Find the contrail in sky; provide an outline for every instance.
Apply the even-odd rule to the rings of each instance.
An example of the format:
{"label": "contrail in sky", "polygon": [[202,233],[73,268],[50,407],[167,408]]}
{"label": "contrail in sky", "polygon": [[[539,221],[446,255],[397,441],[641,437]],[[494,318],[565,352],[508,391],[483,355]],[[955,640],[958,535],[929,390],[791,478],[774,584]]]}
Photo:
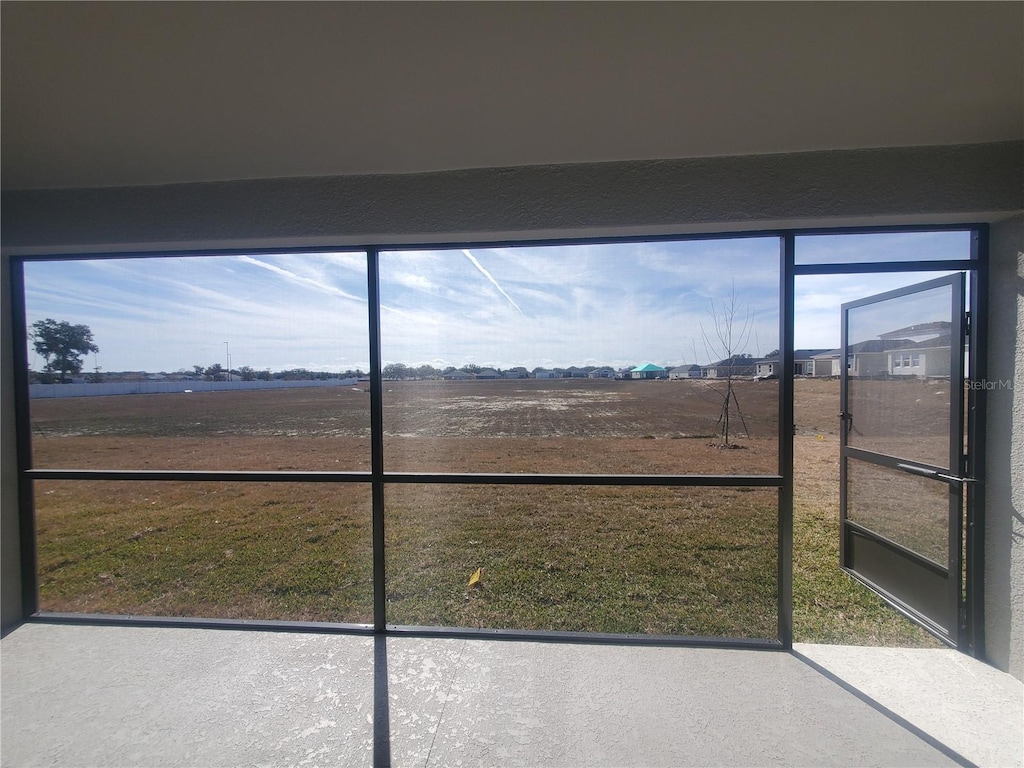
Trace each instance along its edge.
{"label": "contrail in sky", "polygon": [[272,272],[292,281],[325,293],[356,301],[365,303],[366,299],[349,293],[333,286],[324,284],[313,279],[305,277],[273,264],[261,261],[246,255],[238,255],[238,260]]}
{"label": "contrail in sky", "polygon": [[499,284],[495,279],[479,262],[470,252],[468,249],[463,249],[462,252],[470,261],[497,289],[520,314],[524,314],[519,306]]}

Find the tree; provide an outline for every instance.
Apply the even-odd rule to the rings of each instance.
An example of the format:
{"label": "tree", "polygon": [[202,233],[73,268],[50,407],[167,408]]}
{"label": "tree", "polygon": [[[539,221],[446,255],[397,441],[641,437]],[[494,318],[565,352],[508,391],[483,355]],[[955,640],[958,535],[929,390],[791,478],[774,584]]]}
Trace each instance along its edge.
{"label": "tree", "polygon": [[423,364],[415,368],[416,376],[421,379],[435,379],[440,377],[441,371],[429,364]]}
{"label": "tree", "polygon": [[33,323],[31,336],[34,350],[46,360],[45,371],[50,374],[59,373],[58,381],[63,382],[68,374],[76,374],[81,372],[83,364],[82,355],[99,352],[98,346],[94,343],[92,331],[87,325],[82,324],[74,325],[65,321],[58,321],[48,318]]}
{"label": "tree", "polygon": [[712,326],[708,329],[701,323],[701,336],[707,353],[712,359],[721,358],[720,366],[724,371],[724,390],[705,382],[723,401],[718,423],[724,447],[730,447],[731,417],[734,411],[740,419],[746,432],[746,424],[735,393],[735,368],[749,364],[752,355],[741,352],[749,341],[753,324],[750,310],[743,311],[737,303],[734,284],[730,295],[718,305],[712,300],[709,312]]}
{"label": "tree", "polygon": [[402,363],[389,363],[384,366],[382,370],[382,377],[386,380],[403,380],[409,377],[410,372],[407,366]]}
{"label": "tree", "polygon": [[237,369],[237,374],[241,376],[243,381],[253,381],[257,379],[258,373],[250,366],[242,366]]}

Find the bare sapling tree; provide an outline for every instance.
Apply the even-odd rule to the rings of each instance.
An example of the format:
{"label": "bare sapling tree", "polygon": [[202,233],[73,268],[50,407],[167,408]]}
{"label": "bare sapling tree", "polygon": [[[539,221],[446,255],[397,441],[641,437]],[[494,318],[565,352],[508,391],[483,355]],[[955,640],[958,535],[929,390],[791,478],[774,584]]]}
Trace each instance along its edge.
{"label": "bare sapling tree", "polygon": [[745,435],[749,437],[749,432],[736,395],[737,370],[743,370],[752,363],[752,357],[744,352],[750,340],[753,324],[752,312],[737,302],[734,282],[730,294],[718,303],[712,300],[708,313],[710,320],[709,328],[700,324],[701,336],[707,356],[717,367],[716,385],[704,380],[709,389],[716,393],[721,400],[721,410],[716,428],[722,439],[722,448],[738,447],[729,441],[732,431],[732,419],[734,415],[740,420]]}

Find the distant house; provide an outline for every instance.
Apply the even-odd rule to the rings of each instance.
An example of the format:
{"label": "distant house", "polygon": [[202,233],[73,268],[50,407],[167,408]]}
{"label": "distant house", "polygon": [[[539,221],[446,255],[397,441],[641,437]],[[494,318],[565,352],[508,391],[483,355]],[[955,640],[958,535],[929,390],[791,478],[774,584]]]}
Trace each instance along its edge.
{"label": "distant house", "polygon": [[942,336],[893,349],[888,352],[888,374],[894,376],[937,377],[949,377],[951,373],[951,335],[947,334]]}
{"label": "distant house", "polygon": [[697,378],[701,378],[701,366],[695,364],[679,366],[670,370],[667,377],[671,380],[675,380]]}
{"label": "distant house", "polygon": [[616,378],[616,371],[609,367],[602,367],[592,370],[589,374],[589,378]]}
{"label": "distant house", "polygon": [[587,378],[589,373],[585,370],[576,366],[571,366],[563,370],[563,376],[567,378]]}
{"label": "distant house", "polygon": [[[879,334],[878,338],[849,344],[846,365],[849,376],[862,377],[891,375],[896,376],[949,376],[951,326],[949,321],[937,321],[908,326]],[[842,373],[841,348],[815,353],[813,375],[838,377]]]}
{"label": "distant house", "polygon": [[762,361],[751,357],[737,357],[733,356],[705,366],[701,367],[702,378],[752,377],[756,376],[757,364]]}
{"label": "distant house", "polygon": [[839,376],[840,372],[838,365],[839,354],[839,350],[828,350],[813,356],[813,361],[814,365],[813,374],[816,377],[834,377]]}
{"label": "distant house", "polygon": [[529,372],[525,367],[519,366],[507,370],[502,373],[503,378],[510,379],[525,379],[531,377]]}
{"label": "distant house", "polygon": [[668,378],[668,372],[666,369],[651,363],[646,363],[630,370],[630,377],[634,379],[663,379]]}
{"label": "distant house", "polygon": [[[826,349],[796,349],[794,353],[794,376],[815,376],[815,356],[830,351]],[[777,354],[758,361],[756,366],[755,377],[778,376],[781,372],[781,361]]]}
{"label": "distant house", "polygon": [[556,371],[542,368],[537,368],[533,374],[536,379],[551,379],[558,378],[560,374]]}
{"label": "distant house", "polygon": [[442,380],[468,380],[474,378],[471,374],[458,370],[457,370],[442,374]]}
{"label": "distant house", "polygon": [[501,374],[496,370],[492,368],[484,368],[476,373],[475,378],[487,380],[501,378]]}
{"label": "distant house", "polygon": [[[914,342],[904,339],[879,339],[865,340],[848,346],[845,364],[850,377],[866,377],[888,375],[890,370],[889,351],[913,346]],[[814,356],[815,376],[839,376],[842,372],[841,349],[835,349]]]}

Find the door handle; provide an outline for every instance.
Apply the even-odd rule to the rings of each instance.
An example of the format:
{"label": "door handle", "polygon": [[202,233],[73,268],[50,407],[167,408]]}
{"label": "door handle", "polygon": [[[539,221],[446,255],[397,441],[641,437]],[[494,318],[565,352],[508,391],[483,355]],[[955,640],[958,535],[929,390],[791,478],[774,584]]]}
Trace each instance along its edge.
{"label": "door handle", "polygon": [[845,428],[844,434],[849,435],[852,430],[853,422],[853,418],[852,413],[848,412],[842,412],[838,415]]}
{"label": "door handle", "polygon": [[898,463],[896,468],[915,474],[926,477],[959,483],[959,484],[980,482],[979,479],[956,476],[939,472],[939,471],[915,465],[903,463]]}
{"label": "door handle", "polygon": [[939,477],[939,473],[938,471],[915,465],[902,463],[898,463],[896,467],[908,472],[922,476],[934,478]]}

